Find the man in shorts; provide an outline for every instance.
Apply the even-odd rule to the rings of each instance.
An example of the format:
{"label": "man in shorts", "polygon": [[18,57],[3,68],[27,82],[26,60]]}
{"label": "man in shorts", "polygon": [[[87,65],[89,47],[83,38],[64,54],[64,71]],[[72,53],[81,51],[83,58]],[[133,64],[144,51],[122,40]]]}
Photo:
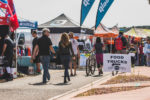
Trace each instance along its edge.
{"label": "man in shorts", "polygon": [[12,70],[13,56],[13,52],[14,46],[13,42],[8,35],[6,35],[4,41],[3,50],[2,51],[2,55],[0,55],[5,57],[4,60],[4,66],[6,69],[7,75],[6,76],[6,80],[9,81],[13,80]]}
{"label": "man in shorts", "polygon": [[[33,52],[38,40],[37,31],[34,30],[32,33],[32,37],[34,38],[32,42],[32,55],[33,53]],[[37,69],[36,74],[41,74],[40,63],[40,58],[38,53],[37,52],[36,57],[33,61],[35,64],[36,62]]]}

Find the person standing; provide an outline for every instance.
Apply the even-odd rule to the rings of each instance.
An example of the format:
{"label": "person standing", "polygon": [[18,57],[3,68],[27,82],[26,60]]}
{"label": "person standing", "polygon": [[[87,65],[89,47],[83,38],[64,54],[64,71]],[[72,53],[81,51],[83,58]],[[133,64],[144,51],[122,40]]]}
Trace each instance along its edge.
{"label": "person standing", "polygon": [[134,47],[136,51],[136,60],[135,65],[138,66],[139,66],[139,44],[140,43],[136,42],[134,43]]}
{"label": "person standing", "polygon": [[69,37],[67,33],[63,33],[61,37],[61,39],[59,43],[59,53],[61,57],[61,61],[65,69],[64,74],[64,83],[67,83],[67,78],[69,82],[70,80],[70,78],[68,70],[70,61],[71,54],[73,58],[71,59],[75,60],[75,56],[73,51],[71,42],[69,41]]}
{"label": "person standing", "polygon": [[134,44],[131,44],[129,49],[128,52],[129,53],[131,53],[131,60],[132,68],[134,68],[136,59],[136,51],[134,47]]}
{"label": "person standing", "polygon": [[43,76],[43,84],[46,84],[47,83],[47,79],[50,80],[50,75],[48,69],[50,65],[50,51],[55,54],[55,52],[52,46],[52,43],[50,37],[49,39],[50,31],[50,30],[46,28],[45,27],[42,31],[42,37],[39,38],[35,47],[34,50],[32,58],[34,60],[36,56],[37,52],[39,52],[40,60],[43,66],[44,71]]}
{"label": "person standing", "polygon": [[119,36],[114,40],[115,49],[117,54],[126,54],[127,52],[126,51],[127,45],[127,41],[125,37],[123,36],[123,32],[119,32]]}
{"label": "person standing", "polygon": [[96,44],[95,44],[93,49],[92,52],[95,51],[96,51],[96,57],[97,65],[99,73],[99,75],[103,75],[102,67],[103,65],[103,45],[101,41],[101,39],[102,38],[98,37],[96,39]]}
{"label": "person standing", "polygon": [[147,59],[146,54],[146,50],[145,46],[146,46],[148,41],[144,41],[143,49],[144,57],[144,66],[147,66]]}
{"label": "person standing", "polygon": [[[73,60],[72,58],[70,61],[70,68],[71,76],[76,76],[76,71],[78,59],[80,58],[80,51],[78,45],[79,45],[76,39],[72,38],[74,37],[73,32],[70,32],[69,35],[70,41],[72,45],[73,51],[74,51],[75,59]],[[72,68],[72,64],[74,68],[74,73],[73,75]]]}
{"label": "person standing", "polygon": [[4,41],[3,49],[2,52],[2,56],[6,57],[4,59],[4,65],[6,68],[7,73],[6,78],[7,81],[9,81],[13,80],[12,70],[13,56],[13,51],[14,47],[13,42],[8,35],[6,35]]}
{"label": "person standing", "polygon": [[140,51],[139,55],[140,57],[139,56],[140,60],[140,66],[144,66],[144,56],[143,47],[143,43],[141,43],[139,47],[139,53]]}
{"label": "person standing", "polygon": [[[34,58],[33,62],[36,63],[37,71],[36,72],[37,74],[41,74],[40,63],[40,59],[39,52],[37,52],[35,59]],[[34,38],[32,42],[32,54],[33,56],[33,52],[36,45],[38,41],[37,31],[34,30],[32,33],[32,37]]]}
{"label": "person standing", "polygon": [[[120,30],[119,35],[114,41],[114,43],[116,54],[127,54],[126,50],[127,48],[127,44],[128,44],[126,39],[123,35],[123,31],[122,33]],[[114,70],[112,73],[113,77],[114,75]],[[118,74],[118,71],[116,71],[116,74]]]}
{"label": "person standing", "polygon": [[147,66],[149,66],[150,68],[150,37],[148,37],[147,40],[147,42],[144,47],[144,52],[146,55]]}

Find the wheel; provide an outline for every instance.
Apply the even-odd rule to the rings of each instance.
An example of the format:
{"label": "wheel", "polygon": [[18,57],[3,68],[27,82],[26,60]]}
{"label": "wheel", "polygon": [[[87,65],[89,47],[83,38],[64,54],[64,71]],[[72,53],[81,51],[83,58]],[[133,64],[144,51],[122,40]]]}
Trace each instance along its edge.
{"label": "wheel", "polygon": [[96,65],[96,60],[95,59],[91,59],[91,74],[94,74],[95,73]]}
{"label": "wheel", "polygon": [[86,75],[89,76],[90,72],[90,61],[91,60],[87,59],[86,64]]}

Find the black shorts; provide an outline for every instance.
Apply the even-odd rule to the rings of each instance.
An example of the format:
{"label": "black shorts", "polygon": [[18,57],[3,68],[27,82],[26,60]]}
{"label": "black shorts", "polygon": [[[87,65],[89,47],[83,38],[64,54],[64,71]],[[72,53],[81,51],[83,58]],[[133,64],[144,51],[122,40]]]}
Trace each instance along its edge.
{"label": "black shorts", "polygon": [[13,60],[13,56],[6,56],[4,59],[4,67],[12,67]]}
{"label": "black shorts", "polygon": [[32,61],[35,63],[40,63],[40,56],[38,54],[35,59]]}

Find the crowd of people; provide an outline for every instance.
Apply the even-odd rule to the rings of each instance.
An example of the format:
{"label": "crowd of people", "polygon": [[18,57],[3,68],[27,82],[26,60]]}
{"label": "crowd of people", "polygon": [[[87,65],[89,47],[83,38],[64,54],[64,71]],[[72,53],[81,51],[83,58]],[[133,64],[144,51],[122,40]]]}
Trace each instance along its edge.
{"label": "crowd of people", "polygon": [[[62,33],[60,41],[58,45],[58,51],[54,50],[52,40],[49,38],[50,34],[50,30],[46,28],[42,30],[42,36],[38,38],[38,35],[37,31],[32,31],[32,35],[34,38],[32,44],[32,46],[31,63],[35,63],[37,67],[37,74],[41,74],[40,64],[42,64],[43,68],[43,84],[46,84],[50,79],[50,74],[48,70],[50,67],[50,62],[51,58],[50,54],[54,54],[53,59],[58,59],[58,56],[61,63],[64,67],[64,83],[66,83],[71,80],[69,76],[74,76],[78,75],[76,70],[78,66],[80,57],[80,51],[86,49],[91,52],[95,52],[96,58],[97,63],[98,73],[99,76],[103,75],[103,70],[102,72],[103,64],[103,55],[104,53],[125,54],[131,54],[131,57],[132,67],[137,66],[150,66],[150,37],[146,37],[148,38],[146,40],[136,41],[132,38],[128,38],[124,37],[123,32],[119,32],[119,36],[114,39],[114,44],[108,45],[105,40],[99,37],[96,38],[96,42],[94,44],[89,38],[88,40],[83,42],[78,40],[74,39],[74,33],[72,32],[66,33]],[[13,80],[13,77],[11,71],[13,55],[13,50],[14,52],[15,48],[13,44],[13,41],[6,35],[3,42],[4,42],[3,48],[1,52],[1,56],[5,56],[5,61],[4,65],[6,69],[7,74],[6,78],[9,82],[9,80]],[[115,75],[114,71],[113,73],[112,71],[112,75]],[[70,74],[69,71],[69,67],[70,69]],[[118,71],[116,71],[117,75]]]}

